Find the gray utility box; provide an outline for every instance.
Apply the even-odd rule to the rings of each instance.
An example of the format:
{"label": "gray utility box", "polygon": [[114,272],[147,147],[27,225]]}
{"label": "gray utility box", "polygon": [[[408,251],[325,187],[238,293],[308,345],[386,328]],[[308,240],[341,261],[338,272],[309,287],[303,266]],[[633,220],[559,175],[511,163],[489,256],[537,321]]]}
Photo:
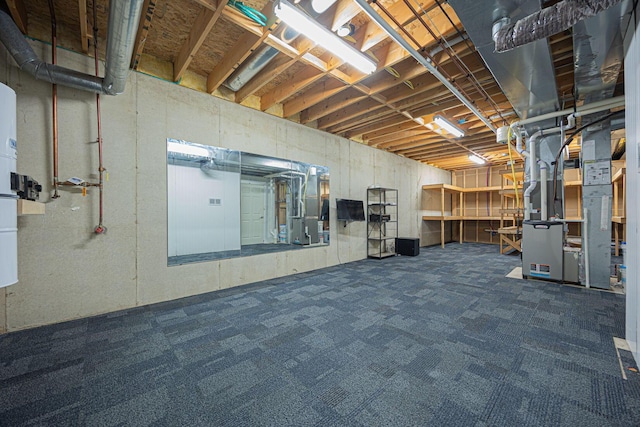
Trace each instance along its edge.
{"label": "gray utility box", "polygon": [[290,237],[291,235],[291,243],[295,243],[305,245],[319,243],[318,226],[318,219],[309,218],[293,217],[291,220]]}
{"label": "gray utility box", "polygon": [[564,272],[563,281],[566,282],[576,283],[580,283],[580,276],[581,252],[580,248],[565,247],[563,250],[564,252]]}
{"label": "gray utility box", "polygon": [[560,222],[556,222],[532,220],[526,220],[523,224],[522,253],[522,273],[524,278],[532,278],[563,282],[563,256],[564,224]]}

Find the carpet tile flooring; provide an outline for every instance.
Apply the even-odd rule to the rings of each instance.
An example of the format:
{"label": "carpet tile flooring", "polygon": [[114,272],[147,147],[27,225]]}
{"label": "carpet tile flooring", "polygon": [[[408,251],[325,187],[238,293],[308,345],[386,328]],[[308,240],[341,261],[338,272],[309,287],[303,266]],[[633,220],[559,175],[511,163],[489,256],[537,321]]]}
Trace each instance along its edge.
{"label": "carpet tile flooring", "polygon": [[624,337],[624,295],[536,281],[517,280],[504,277],[519,263],[519,257],[498,255],[496,246],[450,244],[445,247],[422,248],[420,256],[361,261],[236,288],[0,336],[0,426],[44,425],[49,426],[474,426],[640,426],[640,375],[627,351],[623,357],[628,379],[623,381],[613,337]]}

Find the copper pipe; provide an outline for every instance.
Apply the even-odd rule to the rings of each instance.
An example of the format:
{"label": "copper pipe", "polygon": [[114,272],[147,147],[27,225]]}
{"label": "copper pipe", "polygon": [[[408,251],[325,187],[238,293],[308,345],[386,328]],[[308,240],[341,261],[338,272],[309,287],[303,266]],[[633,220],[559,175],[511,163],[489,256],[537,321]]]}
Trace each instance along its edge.
{"label": "copper pipe", "polygon": [[[59,197],[58,190],[58,113],[58,108],[57,85],[52,83],[52,120],[53,142],[53,179],[54,193],[52,197],[55,199]],[[51,18],[52,38],[52,42],[51,46],[52,50],[52,64],[57,65],[57,26],[54,7],[53,0],[48,0]]]}
{"label": "copper pipe", "polygon": [[[103,224],[103,203],[104,173],[105,169],[103,166],[103,145],[101,119],[101,105],[100,94],[96,92],[97,124],[97,137],[99,156],[99,185],[99,223],[95,230],[96,234],[103,234],[106,230]],[[93,0],[93,38],[94,50],[95,72],[96,76],[99,76],[98,42],[97,13],[97,4],[96,0]]]}
{"label": "copper pipe", "polygon": [[70,182],[64,181],[66,182],[61,182],[57,184],[60,186],[80,187],[100,187],[100,183],[96,183],[84,182],[80,184],[75,184]]}

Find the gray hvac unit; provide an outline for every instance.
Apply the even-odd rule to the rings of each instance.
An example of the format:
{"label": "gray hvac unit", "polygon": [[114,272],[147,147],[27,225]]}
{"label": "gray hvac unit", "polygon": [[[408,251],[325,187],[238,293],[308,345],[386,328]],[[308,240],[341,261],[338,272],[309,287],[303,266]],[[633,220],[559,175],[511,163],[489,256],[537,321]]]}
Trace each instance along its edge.
{"label": "gray hvac unit", "polygon": [[561,282],[563,279],[563,256],[564,224],[560,222],[543,221],[533,220],[527,220],[523,222],[522,255],[522,273],[524,278],[534,278]]}

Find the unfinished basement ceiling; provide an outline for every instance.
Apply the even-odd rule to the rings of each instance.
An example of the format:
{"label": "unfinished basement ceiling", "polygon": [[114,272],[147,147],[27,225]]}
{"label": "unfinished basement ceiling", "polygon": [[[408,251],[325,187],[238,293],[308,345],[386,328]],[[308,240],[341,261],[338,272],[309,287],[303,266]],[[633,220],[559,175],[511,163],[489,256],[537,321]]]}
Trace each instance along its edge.
{"label": "unfinished basement ceiling", "polygon": [[[479,154],[495,166],[507,162],[506,147],[496,144],[494,133],[422,65],[367,16],[354,0],[339,0],[316,19],[330,30],[351,23],[356,29],[349,43],[374,58],[378,70],[370,75],[363,74],[303,36],[281,37],[286,27],[273,15],[273,3],[265,0],[248,0],[243,3],[264,13],[269,19],[264,27],[249,19],[227,0],[145,0],[137,41],[135,68],[140,71],[313,127],[444,169],[452,170],[474,166],[467,156],[472,153]],[[443,0],[380,0],[369,5],[411,45],[424,56],[496,127],[502,126],[522,115],[509,101],[504,83],[495,81],[496,70],[489,70],[452,6]],[[573,28],[543,40],[550,69],[546,75],[559,109],[575,105],[575,69]],[[93,0],[54,0],[58,31],[58,45],[90,55],[93,49],[90,43],[93,23]],[[28,36],[48,42],[52,39],[48,0],[6,0],[11,14]],[[252,61],[269,48],[273,48],[270,61],[236,92],[225,87],[225,83],[235,70]],[[435,114],[441,114],[466,132],[461,139],[442,135],[427,127]],[[99,48],[103,52],[107,32],[108,0],[97,0]],[[609,97],[623,94],[622,68],[612,79],[609,65],[606,83]],[[491,5],[504,2],[484,1],[485,8],[474,5],[475,13],[491,13]],[[526,8],[536,10],[558,2],[529,2]],[[610,12],[606,18],[619,26],[619,17]],[[491,28],[485,28],[489,39]],[[589,83],[593,87],[593,74]]]}

